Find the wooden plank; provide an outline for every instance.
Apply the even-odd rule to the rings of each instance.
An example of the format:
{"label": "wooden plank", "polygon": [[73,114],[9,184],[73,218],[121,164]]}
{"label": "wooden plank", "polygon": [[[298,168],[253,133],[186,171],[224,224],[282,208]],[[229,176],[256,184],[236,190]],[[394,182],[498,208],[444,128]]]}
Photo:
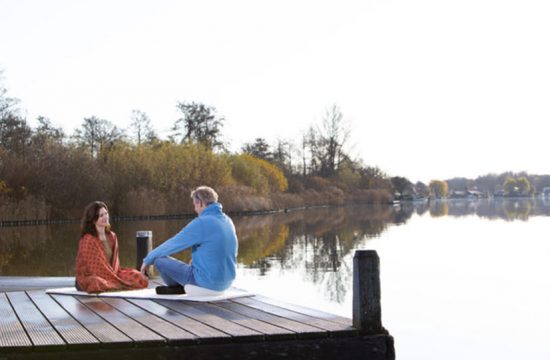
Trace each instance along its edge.
{"label": "wooden plank", "polygon": [[0,351],[11,351],[15,350],[19,351],[23,348],[31,349],[32,343],[19,320],[8,300],[5,293],[0,293]]}
{"label": "wooden plank", "polygon": [[101,342],[102,347],[116,347],[132,345],[133,343],[132,339],[131,339],[91,310],[72,296],[64,295],[52,295],[52,298],[70,314],[74,318]]}
{"label": "wooden plank", "polygon": [[35,289],[43,289],[74,286],[74,277],[41,277],[19,276],[0,276],[0,291],[5,292],[10,291],[21,291]]}
{"label": "wooden plank", "polygon": [[80,301],[79,304],[96,314],[101,320],[106,322],[120,333],[124,335],[129,341],[133,341],[136,346],[159,346],[165,344],[165,339],[133,319],[132,319],[127,316],[103,301],[99,298],[95,297],[90,297],[78,296],[75,300]]}
{"label": "wooden plank", "polygon": [[280,307],[284,308],[300,313],[311,316],[342,324],[348,326],[352,327],[352,319],[325,312],[318,310],[309,308],[294,304],[281,301],[276,299],[270,298],[260,295],[256,295],[255,298],[260,301],[266,303]]}
{"label": "wooden plank", "polygon": [[20,320],[35,348],[48,349],[56,349],[65,347],[65,342],[34,304],[25,292],[11,292],[6,295]]}
{"label": "wooden plank", "polygon": [[199,309],[183,302],[167,300],[159,300],[158,303],[173,310],[217,329],[232,336],[232,341],[258,341],[264,339],[264,335],[256,331],[224,319]]}
{"label": "wooden plank", "polygon": [[164,337],[170,344],[181,344],[196,343],[196,336],[160,318],[121,298],[104,298],[103,301],[104,301],[128,316]]}
{"label": "wooden plank", "polygon": [[195,307],[209,313],[217,316],[221,318],[254,330],[264,334],[267,340],[277,340],[292,339],[296,338],[295,333],[287,329],[256,319],[244,315],[212,304],[206,304],[202,303],[195,305]]}
{"label": "wooden plank", "polygon": [[334,336],[345,336],[353,334],[357,332],[354,328],[344,325],[313,317],[276,306],[262,302],[252,297],[243,298],[233,299],[233,301],[265,312],[313,326],[331,333]]}
{"label": "wooden plank", "polygon": [[230,341],[231,337],[227,334],[223,332],[176,312],[153,301],[138,299],[127,299],[132,303],[157,316],[162,318],[187,331],[194,334],[198,337],[197,341],[204,343],[216,342],[217,343]]}
{"label": "wooden plank", "polygon": [[237,313],[275,325],[289,330],[295,333],[298,338],[317,338],[326,336],[326,332],[315,327],[282,317],[268,313],[243,305],[230,301],[225,301],[223,302],[216,302],[217,306],[223,307]]}
{"label": "wooden plank", "polygon": [[36,306],[63,338],[69,347],[83,348],[90,347],[95,347],[99,342],[95,337],[73,318],[56,302],[47,294],[42,290],[28,291],[27,294],[29,296]]}

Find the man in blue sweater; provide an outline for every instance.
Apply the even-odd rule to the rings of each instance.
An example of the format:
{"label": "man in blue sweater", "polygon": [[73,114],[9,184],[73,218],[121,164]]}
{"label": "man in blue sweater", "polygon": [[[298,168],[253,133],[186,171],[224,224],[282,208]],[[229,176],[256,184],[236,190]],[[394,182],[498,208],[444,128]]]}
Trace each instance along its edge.
{"label": "man in blue sweater", "polygon": [[[229,288],[236,275],[236,261],[238,246],[238,241],[232,220],[223,212],[221,204],[217,202],[219,195],[211,188],[203,185],[194,190],[191,195],[197,217],[188,224],[177,234],[150,252],[143,260],[141,270],[145,275],[146,269],[153,263],[167,286],[157,287],[156,291],[160,294],[179,294],[184,293],[184,285],[191,284],[213,290],[221,291]],[[192,247],[192,260],[190,265],[168,256],[186,249]]]}

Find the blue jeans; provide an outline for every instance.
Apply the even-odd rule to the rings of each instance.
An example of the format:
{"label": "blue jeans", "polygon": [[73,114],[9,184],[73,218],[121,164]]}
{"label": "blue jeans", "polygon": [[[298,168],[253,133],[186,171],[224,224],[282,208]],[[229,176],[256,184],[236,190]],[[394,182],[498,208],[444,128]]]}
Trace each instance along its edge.
{"label": "blue jeans", "polygon": [[167,286],[174,286],[179,284],[183,286],[187,284],[197,285],[194,278],[193,274],[193,270],[192,266],[185,263],[174,258],[170,257],[161,257],[154,260],[154,265],[159,272],[161,277]]}

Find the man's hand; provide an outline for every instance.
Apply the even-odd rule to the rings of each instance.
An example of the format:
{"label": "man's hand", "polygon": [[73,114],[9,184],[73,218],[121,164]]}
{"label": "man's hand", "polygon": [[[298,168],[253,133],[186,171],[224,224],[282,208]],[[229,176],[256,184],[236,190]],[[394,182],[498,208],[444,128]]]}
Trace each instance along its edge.
{"label": "man's hand", "polygon": [[148,277],[148,273],[149,265],[147,265],[143,263],[141,267],[141,272],[143,275]]}

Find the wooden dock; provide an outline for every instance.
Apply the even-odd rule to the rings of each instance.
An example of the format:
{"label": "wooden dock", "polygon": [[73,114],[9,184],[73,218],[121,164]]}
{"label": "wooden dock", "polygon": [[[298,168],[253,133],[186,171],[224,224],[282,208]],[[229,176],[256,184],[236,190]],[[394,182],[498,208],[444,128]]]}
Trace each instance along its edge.
{"label": "wooden dock", "polygon": [[38,289],[37,280],[32,290],[16,290],[4,289],[0,279],[0,359],[118,359],[168,359],[175,358],[206,359],[360,359],[385,360],[394,359],[393,339],[388,333],[368,334],[353,326],[352,319],[342,317],[312,309],[277,301],[259,295],[209,303],[184,301],[127,299],[47,294],[44,289]]}

